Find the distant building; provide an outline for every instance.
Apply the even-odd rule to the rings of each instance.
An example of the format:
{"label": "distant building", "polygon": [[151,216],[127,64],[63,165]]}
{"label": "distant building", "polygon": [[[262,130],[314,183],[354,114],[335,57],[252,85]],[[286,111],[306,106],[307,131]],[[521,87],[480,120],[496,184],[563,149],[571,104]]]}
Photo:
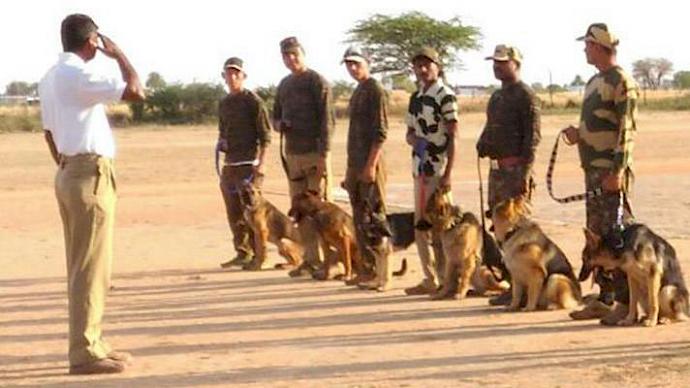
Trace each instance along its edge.
{"label": "distant building", "polygon": [[483,96],[489,94],[489,88],[485,86],[479,85],[458,85],[452,88],[457,96],[463,96],[470,97]]}
{"label": "distant building", "polygon": [[23,105],[25,104],[30,105],[34,105],[39,103],[39,98],[36,96],[16,96],[0,95],[0,105]]}

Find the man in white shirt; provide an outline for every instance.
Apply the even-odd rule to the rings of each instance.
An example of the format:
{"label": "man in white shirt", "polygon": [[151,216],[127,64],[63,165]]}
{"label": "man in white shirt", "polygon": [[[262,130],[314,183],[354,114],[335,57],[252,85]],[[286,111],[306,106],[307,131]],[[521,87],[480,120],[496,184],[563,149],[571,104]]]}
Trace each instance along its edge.
{"label": "man in white shirt", "polygon": [[[45,136],[52,157],[58,166],[55,182],[55,190],[63,225],[66,249],[69,310],[69,352],[70,374],[121,373],[132,358],[128,353],[114,351],[101,336],[101,324],[107,291],[109,287],[112,258],[112,237],[116,198],[114,168],[115,145],[112,132],[106,117],[104,103],[122,100],[131,101],[143,101],[144,95],[137,73],[119,47],[108,38],[98,33],[98,27],[89,16],[74,13],[62,21],[61,35],[64,52],[60,54],[59,61],[46,73],[39,86],[42,117]],[[123,80],[103,78],[91,73],[86,63],[95,57],[97,50],[118,62]]]}

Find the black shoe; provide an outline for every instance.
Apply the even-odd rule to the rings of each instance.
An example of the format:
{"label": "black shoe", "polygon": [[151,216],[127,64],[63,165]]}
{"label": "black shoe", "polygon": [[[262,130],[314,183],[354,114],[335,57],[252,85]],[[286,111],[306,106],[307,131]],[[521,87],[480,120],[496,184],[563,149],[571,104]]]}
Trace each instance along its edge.
{"label": "black shoe", "polygon": [[315,269],[309,264],[305,262],[304,261],[301,265],[288,272],[288,275],[293,278],[305,276],[311,276],[315,271]]}
{"label": "black shoe", "polygon": [[489,299],[488,304],[494,306],[509,306],[512,300],[512,291],[508,291],[501,294],[500,295]]}
{"label": "black shoe", "polygon": [[239,254],[234,258],[226,262],[224,262],[220,264],[221,268],[229,268],[235,266],[241,267],[249,263],[253,260],[253,257],[245,254]]}

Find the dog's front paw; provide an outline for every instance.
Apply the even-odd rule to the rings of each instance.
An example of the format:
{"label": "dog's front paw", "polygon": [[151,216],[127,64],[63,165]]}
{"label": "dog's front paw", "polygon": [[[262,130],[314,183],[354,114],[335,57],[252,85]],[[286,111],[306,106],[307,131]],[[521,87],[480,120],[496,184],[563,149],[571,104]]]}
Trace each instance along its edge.
{"label": "dog's front paw", "polygon": [[671,318],[667,317],[661,317],[660,319],[659,317],[658,324],[660,325],[664,325],[672,323],[672,322]]}
{"label": "dog's front paw", "polygon": [[653,327],[657,325],[658,320],[659,319],[646,317],[642,321],[642,325],[646,327]]}
{"label": "dog's front paw", "polygon": [[626,327],[633,326],[636,322],[637,321],[633,318],[627,317],[617,322],[618,327],[619,326]]}

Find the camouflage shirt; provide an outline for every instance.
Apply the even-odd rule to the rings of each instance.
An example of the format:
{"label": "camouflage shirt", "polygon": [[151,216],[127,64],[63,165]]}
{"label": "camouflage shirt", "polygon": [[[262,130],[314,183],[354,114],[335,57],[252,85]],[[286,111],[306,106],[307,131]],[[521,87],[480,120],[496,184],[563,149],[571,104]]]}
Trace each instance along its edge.
{"label": "camouflage shirt", "polygon": [[620,67],[616,66],[608,70],[598,73],[588,81],[585,91],[578,134],[580,139],[578,145],[582,168],[603,168],[618,171],[632,166],[633,135],[636,130],[637,101],[639,90],[635,81],[630,78]]}
{"label": "camouflage shirt", "polygon": [[282,122],[282,128],[285,128],[286,152],[290,154],[301,154],[317,152],[323,154],[329,150],[331,137],[335,125],[329,84],[323,77],[313,70],[309,69],[298,75],[290,74],[281,81],[277,89],[276,98],[273,111],[273,118]]}
{"label": "camouflage shirt", "polygon": [[264,102],[256,94],[244,88],[239,94],[230,94],[223,98],[219,105],[219,137],[227,142],[226,161],[232,163],[255,160],[257,156],[258,146],[265,147],[270,141],[270,125]]}
{"label": "camouflage shirt", "polygon": [[406,120],[407,128],[413,128],[415,136],[426,140],[426,148],[412,151],[413,167],[413,176],[423,175],[428,176],[441,176],[445,171],[447,162],[448,142],[449,136],[445,123],[458,121],[458,108],[455,93],[439,79],[424,92],[421,88],[411,96]]}
{"label": "camouflage shirt", "polygon": [[529,86],[522,81],[508,85],[494,92],[489,100],[487,110],[487,121],[478,143],[479,156],[487,156],[493,159],[500,159],[508,157],[521,157],[526,164],[531,164],[534,160],[536,148],[541,139],[540,126],[540,101]]}
{"label": "camouflage shirt", "polygon": [[350,120],[347,149],[348,153],[347,166],[359,170],[365,167],[373,143],[382,143],[386,138],[388,125],[387,120],[387,102],[384,88],[379,81],[371,77],[357,86],[352,95],[348,106]]}

